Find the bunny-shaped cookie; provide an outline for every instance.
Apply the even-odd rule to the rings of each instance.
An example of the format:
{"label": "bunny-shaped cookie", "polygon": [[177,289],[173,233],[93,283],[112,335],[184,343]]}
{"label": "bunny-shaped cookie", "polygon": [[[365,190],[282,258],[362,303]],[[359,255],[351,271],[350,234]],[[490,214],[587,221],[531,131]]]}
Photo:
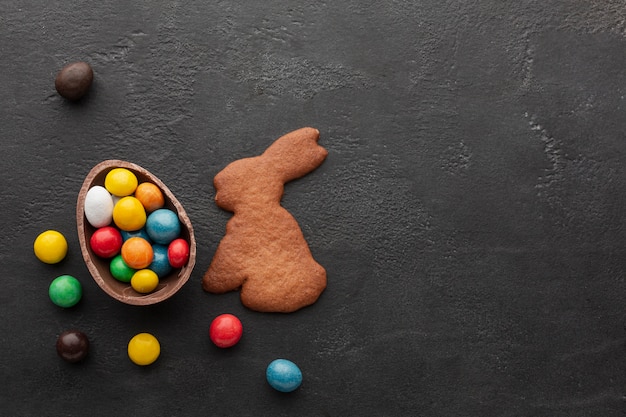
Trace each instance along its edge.
{"label": "bunny-shaped cookie", "polygon": [[226,232],[217,249],[211,264],[203,277],[203,289],[212,293],[223,293],[241,288],[240,297],[243,304],[253,310],[265,312],[292,312],[315,302],[326,286],[326,271],[313,258],[299,226],[293,217],[280,203],[284,190],[284,184],[315,170],[325,159],[328,152],[318,144],[319,133],[317,129],[307,127],[289,133],[276,140],[262,155],[238,160],[231,163],[215,176],[214,181],[216,192],[215,201],[218,206],[235,214],[226,225]]}

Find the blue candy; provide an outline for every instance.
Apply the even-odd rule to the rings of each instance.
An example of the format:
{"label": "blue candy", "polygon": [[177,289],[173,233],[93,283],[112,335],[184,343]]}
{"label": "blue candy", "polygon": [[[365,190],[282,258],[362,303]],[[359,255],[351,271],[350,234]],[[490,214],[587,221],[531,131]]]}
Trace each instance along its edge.
{"label": "blue candy", "polygon": [[147,267],[156,273],[159,278],[162,278],[168,275],[172,270],[168,257],[168,247],[164,245],[156,244],[152,244],[153,254],[153,258],[152,263]]}
{"label": "blue candy", "polygon": [[151,240],[145,228],[135,231],[128,231],[120,230],[120,232],[122,236],[124,242],[130,238],[133,237],[140,237],[151,243]]}
{"label": "blue candy", "polygon": [[150,238],[156,243],[166,245],[179,236],[181,232],[181,227],[180,222],[176,213],[168,209],[158,209],[150,214],[147,219],[145,228]]}
{"label": "blue candy", "polygon": [[302,372],[295,363],[285,359],[276,359],[269,364],[266,371],[266,378],[269,384],[275,389],[281,392],[292,392],[300,386],[302,382]]}

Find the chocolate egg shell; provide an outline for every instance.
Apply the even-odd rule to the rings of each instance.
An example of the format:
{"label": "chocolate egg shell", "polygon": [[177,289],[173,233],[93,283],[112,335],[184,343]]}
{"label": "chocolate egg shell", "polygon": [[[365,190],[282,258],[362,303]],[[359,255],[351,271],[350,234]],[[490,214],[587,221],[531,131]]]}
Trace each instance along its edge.
{"label": "chocolate egg shell", "polygon": [[75,62],[69,64],[62,68],[55,78],[55,87],[58,93],[65,98],[72,101],[77,101],[85,95],[89,89],[93,81],[94,75],[91,66],[85,62]]}
{"label": "chocolate egg shell", "polygon": [[[95,166],[87,175],[79,192],[76,211],[78,235],[83,258],[94,280],[108,295],[124,303],[134,305],[148,305],[157,303],[167,299],[176,293],[188,280],[194,268],[196,253],[196,244],[192,224],[182,205],[164,183],[154,175],[145,169],[135,164],[119,160],[106,160]],[[90,188],[97,185],[103,185],[106,174],[114,168],[125,168],[131,171],[137,176],[139,183],[150,182],[158,186],[165,196],[165,207],[173,211],[177,214],[181,224],[181,237],[189,243],[190,253],[188,262],[181,269],[176,269],[160,279],[157,287],[153,292],[146,294],[141,294],[137,292],[129,285],[114,278],[110,271],[110,260],[101,258],[94,254],[89,244],[92,235],[96,229],[86,219],[84,211],[86,195]]]}

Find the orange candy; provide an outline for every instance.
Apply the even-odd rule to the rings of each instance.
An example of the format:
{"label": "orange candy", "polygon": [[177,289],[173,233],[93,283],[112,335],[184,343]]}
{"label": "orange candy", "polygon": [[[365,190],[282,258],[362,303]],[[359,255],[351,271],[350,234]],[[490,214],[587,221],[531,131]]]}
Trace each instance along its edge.
{"label": "orange candy", "polygon": [[147,212],[149,213],[155,210],[163,207],[165,202],[163,194],[159,188],[159,187],[152,183],[144,182],[137,187],[135,191],[135,196],[142,204]]}
{"label": "orange candy", "polygon": [[121,249],[121,256],[128,266],[134,269],[143,269],[148,267],[152,262],[154,254],[151,244],[145,239],[138,237],[132,237],[124,242]]}

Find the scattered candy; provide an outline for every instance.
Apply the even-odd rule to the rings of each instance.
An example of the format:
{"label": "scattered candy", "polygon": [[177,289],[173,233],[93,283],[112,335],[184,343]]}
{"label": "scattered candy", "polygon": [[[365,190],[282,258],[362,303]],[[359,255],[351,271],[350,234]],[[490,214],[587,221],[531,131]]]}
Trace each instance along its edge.
{"label": "scattered candy", "polygon": [[125,168],[115,168],[107,173],[104,184],[105,188],[112,194],[119,197],[123,197],[131,195],[136,189],[138,185],[138,180],[135,174],[131,171]]}
{"label": "scattered candy", "polygon": [[60,232],[53,230],[48,230],[42,233],[34,240],[34,252],[36,257],[41,261],[48,264],[54,264],[59,262],[66,257],[68,246],[66,239]]}
{"label": "scattered candy", "polygon": [[223,314],[218,316],[212,321],[209,332],[210,338],[215,345],[221,348],[226,348],[231,347],[238,343],[242,336],[242,332],[243,330],[241,322],[237,317],[231,314]]}
{"label": "scattered candy", "polygon": [[157,274],[153,271],[149,269],[142,269],[135,272],[132,277],[130,282],[133,289],[138,292],[144,294],[149,293],[155,290],[158,285],[159,281]]}
{"label": "scattered candy", "polygon": [[172,241],[169,245],[167,254],[170,265],[175,268],[180,268],[184,266],[187,262],[189,258],[190,252],[189,245],[187,241],[181,238],[179,238]]}
{"label": "scattered candy", "polygon": [[89,349],[89,341],[87,337],[84,333],[77,330],[69,330],[60,334],[56,343],[56,349],[59,356],[67,362],[74,363],[81,361],[87,356]]}
{"label": "scattered candy", "polygon": [[85,62],[75,62],[69,64],[62,68],[55,78],[55,87],[58,93],[63,97],[69,100],[74,101],[78,100],[83,97],[90,87],[93,81],[93,71],[90,65]]}
{"label": "scattered candy", "polygon": [[127,283],[130,283],[132,277],[136,271],[136,270],[128,266],[124,261],[121,255],[118,255],[112,259],[110,263],[110,271],[112,276],[119,281]]}
{"label": "scattered candy", "polygon": [[106,226],[100,228],[95,231],[90,239],[90,247],[97,256],[104,258],[111,258],[117,255],[120,251],[123,242],[121,234],[118,229],[110,226]]}
{"label": "scattered candy", "polygon": [[292,392],[300,386],[302,382],[302,372],[295,363],[285,359],[276,359],[269,364],[266,371],[266,378],[271,387],[281,392]]}
{"label": "scattered candy", "polygon": [[130,196],[127,196],[120,199],[115,205],[113,211],[113,220],[116,226],[125,231],[135,231],[141,229],[146,223],[146,213],[144,208],[140,201],[134,197]]}
{"label": "scattered candy", "polygon": [[156,361],[160,354],[160,345],[156,337],[148,333],[139,333],[131,339],[128,345],[128,355],[131,361],[136,364],[142,366],[149,365]]}
{"label": "scattered candy", "polygon": [[163,207],[165,203],[164,196],[159,187],[152,183],[146,182],[140,184],[135,191],[135,196],[142,204],[147,212],[150,213],[154,211]]}
{"label": "scattered candy", "polygon": [[110,193],[103,186],[94,186],[88,190],[85,198],[84,209],[86,219],[92,226],[98,228],[107,226],[112,222],[112,218],[114,205],[113,199]]}
{"label": "scattered candy", "polygon": [[179,236],[181,231],[181,227],[180,222],[176,213],[168,209],[158,209],[149,215],[146,222],[146,230],[151,239],[155,242],[166,245]]}
{"label": "scattered candy", "polygon": [[56,305],[65,308],[71,307],[77,304],[80,300],[82,296],[82,287],[79,281],[75,278],[69,275],[61,275],[53,280],[49,287],[49,296],[52,302]]}
{"label": "scattered candy", "polygon": [[148,267],[152,261],[154,252],[150,243],[144,239],[139,237],[133,237],[124,242],[121,249],[121,254],[123,259],[130,268],[137,269],[142,269]]}

